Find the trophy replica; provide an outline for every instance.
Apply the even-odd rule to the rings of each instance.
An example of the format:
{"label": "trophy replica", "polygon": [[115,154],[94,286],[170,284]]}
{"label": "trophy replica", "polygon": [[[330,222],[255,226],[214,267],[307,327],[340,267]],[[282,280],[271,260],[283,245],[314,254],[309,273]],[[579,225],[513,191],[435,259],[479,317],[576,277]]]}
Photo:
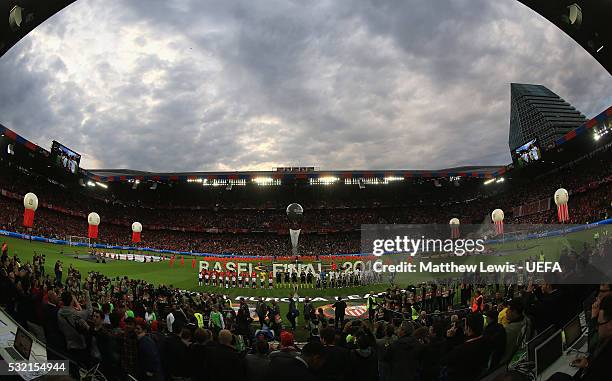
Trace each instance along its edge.
{"label": "trophy replica", "polygon": [[299,235],[301,230],[300,225],[303,215],[303,207],[297,203],[293,203],[287,206],[286,212],[290,225],[289,230],[292,248],[292,253],[296,258],[298,254],[298,243]]}

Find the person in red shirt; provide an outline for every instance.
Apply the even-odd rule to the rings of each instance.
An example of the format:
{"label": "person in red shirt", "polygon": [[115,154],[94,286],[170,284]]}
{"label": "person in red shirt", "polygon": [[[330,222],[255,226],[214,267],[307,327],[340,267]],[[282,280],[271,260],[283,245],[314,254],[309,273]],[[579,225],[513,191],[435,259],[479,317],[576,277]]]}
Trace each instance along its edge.
{"label": "person in red shirt", "polygon": [[484,310],[484,298],[481,290],[476,290],[476,295],[473,300],[472,307],[472,313],[481,312]]}

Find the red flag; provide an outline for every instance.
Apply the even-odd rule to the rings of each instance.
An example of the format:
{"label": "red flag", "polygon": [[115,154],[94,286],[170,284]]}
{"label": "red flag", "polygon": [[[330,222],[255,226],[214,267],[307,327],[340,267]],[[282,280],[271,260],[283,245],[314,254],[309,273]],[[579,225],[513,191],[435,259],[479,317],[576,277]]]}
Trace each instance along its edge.
{"label": "red flag", "polygon": [[504,233],[504,226],[503,221],[504,220],[495,222],[495,226],[496,232],[498,235],[503,235]]}
{"label": "red flag", "polygon": [[566,204],[561,204],[557,206],[558,212],[558,218],[559,222],[568,222],[569,220],[569,214],[568,205]]}
{"label": "red flag", "polygon": [[451,224],[451,239],[456,239],[460,237],[460,234],[459,225],[457,225],[453,224],[452,226]]}
{"label": "red flag", "polygon": [[89,225],[88,228],[88,238],[98,238],[98,226],[96,225]]}
{"label": "red flag", "polygon": [[23,224],[25,227],[29,227],[31,228],[33,226],[34,216],[35,211],[32,209],[24,209],[24,213]]}
{"label": "red flag", "polygon": [[141,233],[139,232],[132,232],[132,241],[133,243],[137,243],[141,242]]}

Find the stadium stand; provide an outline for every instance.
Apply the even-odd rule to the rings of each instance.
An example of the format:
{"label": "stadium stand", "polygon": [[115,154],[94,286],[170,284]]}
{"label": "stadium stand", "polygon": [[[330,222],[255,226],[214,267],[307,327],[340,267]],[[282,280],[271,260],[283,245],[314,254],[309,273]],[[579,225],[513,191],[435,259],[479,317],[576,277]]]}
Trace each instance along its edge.
{"label": "stadium stand", "polygon": [[[171,285],[153,284],[131,275],[110,277],[95,271],[84,274],[72,265],[65,270],[61,261],[46,263],[45,255],[17,252],[3,244],[0,265],[0,356],[5,360],[16,360],[9,350],[18,348],[18,338],[35,341],[27,352],[35,361],[68,359],[71,379],[178,381],[193,380],[256,381],[281,379],[328,381],[384,381],[563,380],[608,381],[612,362],[612,285],[565,284],[549,277],[535,281],[496,283],[479,274],[388,288],[385,292],[368,294],[364,316],[352,317],[341,297],[330,307],[333,317],[307,299],[291,295],[281,307],[280,297],[260,298],[255,305],[244,299],[233,305],[230,293],[185,291]],[[492,209],[502,208],[510,224],[539,224],[556,222],[552,193],[561,186],[570,191],[570,224],[587,224],[612,217],[611,107],[547,147],[539,161],[523,166],[470,167],[435,171],[329,171],[341,177],[332,185],[313,184],[326,174],[313,169],[272,172],[269,186],[247,184],[257,173],[204,173],[159,174],[125,170],[80,170],[65,146],[60,169],[51,153],[0,124],[0,231],[23,233],[58,239],[85,235],[89,211],[101,214],[100,243],[130,246],[130,225],[137,220],[144,224],[142,245],[158,249],[236,255],[285,255],[291,251],[284,208],[291,202],[300,202],[305,209],[299,253],[304,256],[337,255],[360,252],[360,227],[364,224],[446,224],[453,216],[473,225],[488,222]],[[603,45],[609,38],[610,1],[591,2],[520,0],[570,35],[610,72],[612,52]],[[0,9],[5,21],[0,27],[0,56],[42,22],[73,2],[69,0],[3,1]],[[559,260],[577,267],[612,252],[612,240],[607,235],[578,251],[564,250]],[[587,343],[568,348],[551,347],[551,338],[577,322]],[[22,227],[23,197],[26,192],[37,193],[40,203],[33,230]],[[546,359],[554,365],[542,366],[542,346],[557,357]],[[561,281],[577,274],[570,272]]]}
{"label": "stadium stand", "polygon": [[[517,377],[538,371],[526,358],[527,341],[551,325],[560,330],[580,312],[597,344],[591,344],[590,358],[576,362],[587,381],[602,380],[610,359],[610,285],[561,284],[551,281],[497,284],[479,275],[390,289],[368,297],[365,317],[344,317],[347,305],[342,299],[333,304],[331,318],[306,299],[290,299],[286,313],[275,298],[262,298],[255,304],[242,300],[236,305],[218,288],[211,292],[190,292],[168,285],[156,285],[127,276],[112,278],[97,272],[83,274],[72,266],[65,272],[60,261],[54,264],[54,274],[45,273],[45,257],[11,254],[7,248],[0,259],[1,316],[27,328],[46,349],[47,359],[69,359],[74,378],[77,370],[95,370],[97,380],[266,380],[284,375],[306,380],[478,380],[486,376]],[[290,250],[284,206],[288,200],[298,199],[305,207],[300,255],[356,253],[360,250],[360,225],[375,223],[443,224],[456,215],[466,222],[483,223],[493,208],[504,208],[509,224],[554,223],[556,214],[550,195],[561,185],[570,191],[570,223],[583,224],[609,218],[612,193],[610,143],[593,149],[580,149],[559,163],[506,171],[503,182],[476,179],[418,178],[404,183],[366,186],[338,184],[330,186],[272,186],[268,188],[186,188],[194,184],[159,184],[159,188],[135,187],[133,182],[108,183],[107,187],[87,186],[88,178],[59,173],[38,156],[2,157],[0,177],[0,228],[6,231],[30,233],[22,226],[23,192],[34,191],[41,202],[32,234],[59,239],[86,234],[87,214],[93,209],[101,215],[100,242],[130,245],[130,224],[136,220],[144,222],[143,244],[155,248],[209,253],[257,255],[286,255]],[[573,264],[609,251],[612,241],[603,236],[595,246],[563,254],[561,260]],[[299,301],[306,319],[296,321]]]}
{"label": "stadium stand", "polygon": [[[128,374],[142,380],[210,379],[259,380],[280,376],[279,371],[304,372],[306,366],[313,372],[303,379],[320,380],[334,379],[383,380],[475,380],[511,360],[534,334],[551,325],[561,328],[578,313],[595,286],[521,285],[455,284],[453,290],[458,296],[456,305],[449,304],[444,311],[426,311],[425,301],[414,303],[406,292],[395,288],[371,297],[372,312],[369,319],[349,319],[340,327],[304,302],[304,311],[309,314],[307,344],[297,345],[288,321],[281,317],[277,302],[261,299],[255,307],[264,324],[252,324],[250,308],[243,299],[234,310],[228,297],[218,294],[184,292],[171,286],[155,285],[125,276],[112,279],[95,272],[81,275],[75,267],[68,269],[66,276],[54,279],[43,272],[45,257],[35,255],[29,260],[4,253],[0,260],[0,302],[7,314],[23,327],[40,327],[40,339],[46,343],[48,359],[68,358],[86,369],[96,365],[101,374],[112,380],[128,379]],[[601,284],[596,298],[587,303],[589,310],[588,325],[597,328],[604,354],[590,358],[585,380],[602,380],[602,361],[609,361],[610,324],[612,301],[609,284]],[[344,307],[337,302],[336,311]]]}
{"label": "stadium stand", "polygon": [[[290,250],[284,208],[266,208],[256,198],[249,203],[245,200],[233,209],[205,204],[175,207],[168,204],[134,206],[112,194],[102,201],[82,187],[70,187],[52,182],[47,177],[5,164],[0,176],[1,200],[0,229],[26,233],[21,223],[23,189],[37,193],[41,203],[33,234],[64,240],[68,236],[84,236],[87,228],[86,215],[93,210],[101,215],[100,242],[128,246],[132,221],[140,221],[144,224],[143,245],[160,249],[209,253],[225,253],[259,255],[283,255]],[[355,197],[345,198],[346,190],[327,197],[328,205],[307,210],[302,223],[303,235],[301,253],[307,255],[354,253],[359,251],[359,230],[362,224],[394,223],[413,224],[445,223],[452,217],[460,216],[463,222],[482,223],[493,209],[502,207],[511,223],[553,223],[557,215],[550,197],[562,185],[572,194],[570,201],[570,223],[586,223],[605,219],[609,212],[612,189],[612,164],[609,159],[610,147],[564,168],[543,175],[535,182],[508,184],[490,195],[481,183],[481,193],[471,193],[463,200],[453,199],[443,190],[438,189],[437,199],[432,196],[394,201],[392,197],[384,197],[396,193],[395,188],[379,189],[368,199],[358,196],[358,189],[351,189]],[[437,187],[431,183],[420,184],[424,193]],[[303,204],[312,205],[318,201],[316,195],[304,200]],[[528,206],[541,200],[544,207],[533,210]],[[153,191],[144,190],[136,193],[146,199]],[[173,197],[165,200],[183,200],[175,192]],[[446,187],[452,196],[456,187]],[[351,204],[353,199],[361,200],[359,204]],[[386,200],[387,205],[382,206],[380,200]]]}
{"label": "stadium stand", "polygon": [[[208,292],[190,292],[168,285],[155,285],[131,276],[109,277],[97,272],[83,274],[76,268],[63,269],[62,263],[45,264],[45,256],[10,253],[7,247],[0,259],[0,320],[10,319],[29,331],[46,350],[47,359],[69,359],[74,379],[78,370],[95,370],[95,379],[122,380],[267,380],[284,376],[307,380],[478,380],[484,377],[522,377],[537,372],[537,366],[527,360],[527,341],[551,325],[560,330],[580,312],[589,332],[590,358],[577,361],[571,373],[582,367],[583,380],[602,380],[610,362],[610,285],[561,284],[549,279],[534,283],[509,282],[498,284],[485,277],[473,276],[394,288],[368,297],[365,317],[345,317],[346,302],[339,300],[331,306],[332,318],[303,297],[281,305],[276,298],[262,298],[257,302],[242,300],[235,306],[219,287]],[[541,163],[523,168],[508,168],[502,176],[487,178],[418,177],[384,185],[342,184],[314,186],[294,183],[267,187],[244,186],[231,189],[176,182],[156,182],[156,189],[129,181],[90,186],[91,177],[65,173],[53,167],[46,155],[26,147],[10,147],[16,154],[3,155],[0,161],[0,230],[31,233],[22,227],[23,193],[33,190],[41,200],[32,234],[53,238],[86,235],[88,212],[95,211],[101,215],[100,242],[130,245],[130,224],[137,220],[144,224],[142,245],[156,248],[208,253],[256,255],[286,255],[290,250],[284,207],[293,199],[305,206],[300,255],[332,255],[360,252],[360,225],[381,223],[446,224],[452,216],[468,223],[487,223],[491,209],[503,208],[510,224],[554,223],[557,214],[550,196],[560,186],[570,191],[570,223],[583,224],[609,218],[612,197],[611,144],[605,140],[594,148],[578,137]],[[612,240],[603,236],[593,247],[585,245],[582,251],[563,253],[560,262],[577,264],[608,253]],[[545,370],[549,373],[567,363],[566,353]],[[306,319],[298,320],[298,302]]]}

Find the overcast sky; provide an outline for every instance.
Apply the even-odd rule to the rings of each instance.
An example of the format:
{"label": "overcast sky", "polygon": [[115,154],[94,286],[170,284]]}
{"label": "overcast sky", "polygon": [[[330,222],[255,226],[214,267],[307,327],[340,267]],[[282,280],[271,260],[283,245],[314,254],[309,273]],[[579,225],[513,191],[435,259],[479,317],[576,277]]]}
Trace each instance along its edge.
{"label": "overcast sky", "polygon": [[82,168],[125,168],[160,171],[229,170],[269,170],[276,166],[312,165],[327,169],[435,169],[463,165],[509,164],[508,143],[510,82],[539,83],[550,88],[591,118],[612,104],[612,80],[609,74],[574,41],[537,14],[514,0],[410,0],[259,1],[145,0],[79,0],[33,31],[0,59],[0,123],[47,149],[54,138],[83,155]]}

